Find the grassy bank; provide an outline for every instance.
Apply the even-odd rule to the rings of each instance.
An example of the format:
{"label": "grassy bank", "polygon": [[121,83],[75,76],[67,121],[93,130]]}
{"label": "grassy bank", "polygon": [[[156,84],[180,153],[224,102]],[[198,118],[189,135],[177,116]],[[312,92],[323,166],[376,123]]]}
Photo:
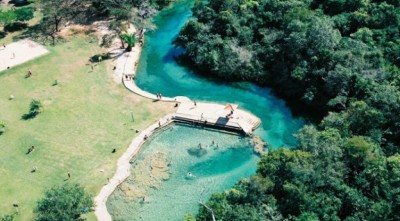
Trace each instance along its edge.
{"label": "grassy bank", "polygon": [[[15,220],[32,220],[36,201],[43,196],[43,191],[47,188],[67,182],[77,182],[82,184],[94,197],[115,171],[116,162],[136,134],[134,130],[142,130],[162,116],[173,111],[173,104],[153,102],[132,94],[120,85],[116,85],[111,78],[111,61],[106,61],[94,67],[92,72],[87,60],[93,55],[101,53],[102,49],[97,46],[97,39],[86,37],[76,37],[49,49],[50,54],[12,69],[0,73],[0,121],[6,124],[6,132],[0,136],[0,212],[0,216],[14,212],[13,203],[19,204],[19,213]],[[22,120],[21,116],[29,111],[29,103],[34,99],[41,100],[45,110],[32,120]],[[33,74],[29,79],[24,77],[29,67]],[[30,154],[26,155],[27,149],[34,144],[35,150]],[[71,180],[66,180],[68,171],[71,175]],[[37,172],[31,173],[33,167],[37,168]],[[90,220],[94,219],[93,214],[89,214]],[[14,100],[9,100],[10,95],[14,96]],[[116,153],[112,153],[113,148],[117,149]],[[132,112],[134,117],[134,123],[131,117]],[[56,79],[58,84],[53,86]]]}

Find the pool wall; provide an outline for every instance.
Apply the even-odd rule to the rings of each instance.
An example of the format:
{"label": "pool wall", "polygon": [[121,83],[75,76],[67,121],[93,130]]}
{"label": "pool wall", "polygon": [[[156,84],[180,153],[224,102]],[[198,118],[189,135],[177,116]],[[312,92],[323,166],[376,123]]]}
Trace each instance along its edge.
{"label": "pool wall", "polygon": [[153,124],[140,133],[137,137],[134,138],[128,148],[118,160],[116,173],[102,189],[95,199],[95,215],[99,221],[110,221],[112,220],[111,216],[108,211],[106,205],[107,200],[109,197],[119,185],[129,177],[131,168],[130,161],[138,152],[143,144],[146,142],[151,135],[173,122],[172,118],[173,114],[169,114],[162,118],[157,122]]}

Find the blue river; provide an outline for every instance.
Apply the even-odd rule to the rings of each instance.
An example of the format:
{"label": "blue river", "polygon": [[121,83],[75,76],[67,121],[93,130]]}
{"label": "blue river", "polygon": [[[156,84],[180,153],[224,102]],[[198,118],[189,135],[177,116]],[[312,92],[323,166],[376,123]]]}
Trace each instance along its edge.
{"label": "blue river", "polygon": [[[241,178],[255,174],[259,157],[254,153],[248,138],[218,132],[183,126],[173,126],[151,138],[142,148],[140,152],[132,161],[132,174],[110,197],[107,203],[108,209],[114,220],[147,220],[151,221],[180,220],[187,214],[196,214],[199,207],[198,200],[205,201],[214,193],[223,191],[230,188]],[[303,120],[294,117],[284,101],[274,96],[270,89],[260,87],[248,82],[228,83],[205,77],[177,63],[175,57],[183,53],[182,49],[173,47],[172,42],[177,36],[181,28],[190,17],[193,0],[178,0],[154,17],[156,30],[146,32],[145,41],[137,72],[136,83],[141,89],[154,93],[160,93],[164,96],[186,96],[194,100],[221,103],[233,103],[259,117],[263,123],[254,133],[268,143],[271,148],[292,147],[297,143],[294,135],[304,124]]]}

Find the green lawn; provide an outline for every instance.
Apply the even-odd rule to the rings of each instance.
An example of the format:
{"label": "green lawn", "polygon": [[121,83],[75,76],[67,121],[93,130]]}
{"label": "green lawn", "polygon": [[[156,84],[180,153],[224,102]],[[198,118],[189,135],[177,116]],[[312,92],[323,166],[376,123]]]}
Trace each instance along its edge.
{"label": "green lawn", "polygon": [[[153,102],[132,94],[121,85],[116,85],[111,78],[112,67],[110,61],[106,61],[95,67],[92,73],[88,64],[89,57],[105,51],[97,46],[97,39],[86,37],[76,37],[54,47],[48,47],[51,53],[33,61],[0,73],[0,122],[6,123],[6,131],[0,138],[0,216],[14,212],[13,203],[19,203],[19,213],[15,220],[33,220],[33,209],[37,200],[43,196],[43,191],[47,188],[67,182],[77,182],[81,184],[94,196],[98,193],[109,177],[113,177],[117,160],[122,154],[136,134],[135,129],[141,130],[153,123],[162,116],[173,111],[173,104],[167,103]],[[44,111],[32,120],[21,120],[21,116],[28,112],[29,104],[33,98],[41,101],[44,107]],[[33,73],[32,77],[24,79],[28,67]],[[26,155],[27,149],[33,145],[35,149],[31,154]],[[64,181],[69,171],[72,176],[71,181]],[[51,86],[56,79],[60,83],[55,86]],[[131,112],[135,115],[135,119],[132,123]],[[117,153],[111,153],[113,148],[117,148]],[[35,165],[37,172],[30,172]],[[89,214],[89,219],[94,220],[93,214]],[[15,100],[9,100],[10,95],[14,96]]]}

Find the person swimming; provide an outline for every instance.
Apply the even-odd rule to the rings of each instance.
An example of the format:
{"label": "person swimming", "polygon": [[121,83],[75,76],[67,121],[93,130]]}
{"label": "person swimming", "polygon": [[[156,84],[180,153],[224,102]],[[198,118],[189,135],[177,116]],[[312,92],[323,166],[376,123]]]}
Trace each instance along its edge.
{"label": "person swimming", "polygon": [[194,176],[190,171],[189,173],[188,171],[187,176],[191,178],[195,178],[197,176]]}

